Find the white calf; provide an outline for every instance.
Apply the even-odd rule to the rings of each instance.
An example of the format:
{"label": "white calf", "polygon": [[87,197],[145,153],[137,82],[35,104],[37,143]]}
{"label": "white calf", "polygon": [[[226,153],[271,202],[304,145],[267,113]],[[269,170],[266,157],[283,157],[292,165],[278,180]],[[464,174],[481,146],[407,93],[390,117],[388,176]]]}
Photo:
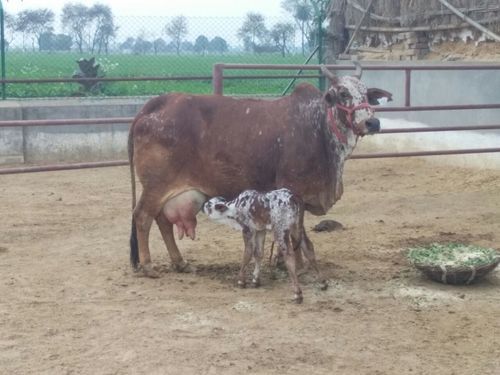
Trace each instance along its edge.
{"label": "white calf", "polygon": [[246,190],[233,200],[228,202],[223,197],[216,197],[209,200],[203,206],[204,213],[214,220],[242,230],[245,246],[244,255],[238,279],[239,286],[245,286],[245,270],[253,255],[255,262],[255,268],[253,273],[252,284],[258,286],[261,263],[263,252],[266,230],[272,230],[276,242],[280,253],[284,256],[285,262],[294,291],[294,301],[298,303],[302,302],[302,293],[298,280],[296,269],[295,252],[299,247],[306,257],[320,279],[319,271],[315,258],[313,245],[307,237],[303,226],[304,214],[303,204],[300,198],[294,195],[287,189],[280,189],[264,193],[260,193],[254,190]]}

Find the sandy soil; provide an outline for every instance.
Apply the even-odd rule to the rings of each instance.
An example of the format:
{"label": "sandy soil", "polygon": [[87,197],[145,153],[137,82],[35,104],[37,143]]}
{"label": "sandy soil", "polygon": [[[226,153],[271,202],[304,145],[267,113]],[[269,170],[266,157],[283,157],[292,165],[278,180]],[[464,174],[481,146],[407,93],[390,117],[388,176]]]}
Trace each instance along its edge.
{"label": "sandy soil", "polygon": [[[163,272],[160,279],[137,278],[128,265],[130,198],[129,174],[127,167],[7,176],[0,176],[0,200],[2,216],[0,227],[0,374],[401,374],[500,374],[500,273],[498,269],[481,282],[470,286],[449,286],[429,281],[408,265],[403,254],[407,247],[434,241],[461,241],[500,249],[500,171],[463,169],[449,166],[440,166],[416,159],[355,161],[346,164],[344,197],[325,218],[337,220],[346,227],[341,232],[311,233],[321,268],[331,282],[328,291],[315,290],[310,273],[302,276],[304,304],[290,304],[291,291],[286,276],[271,279],[266,266],[261,289],[238,289],[234,283],[243,244],[238,233],[211,223],[200,215],[197,241],[180,241],[182,254],[198,269],[197,273],[179,274],[169,270],[169,260],[156,228],[152,234],[152,256]],[[306,216],[307,229],[322,218]]]}

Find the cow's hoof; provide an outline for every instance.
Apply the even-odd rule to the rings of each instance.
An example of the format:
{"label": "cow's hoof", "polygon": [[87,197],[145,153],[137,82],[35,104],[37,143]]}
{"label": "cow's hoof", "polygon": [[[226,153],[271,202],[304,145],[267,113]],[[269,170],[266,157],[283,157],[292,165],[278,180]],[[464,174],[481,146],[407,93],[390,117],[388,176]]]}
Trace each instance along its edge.
{"label": "cow's hoof", "polygon": [[158,278],[160,277],[160,273],[154,269],[151,263],[147,263],[149,264],[143,265],[141,267],[142,274],[146,277],[153,278]]}
{"label": "cow's hoof", "polygon": [[316,284],[316,288],[323,291],[327,290],[329,285],[327,280],[321,280],[323,281],[318,281]]}
{"label": "cow's hoof", "polygon": [[195,273],[196,271],[195,267],[188,263],[189,262],[182,261],[182,262],[177,264],[173,264],[173,268],[176,272],[181,273]]}
{"label": "cow's hoof", "polygon": [[251,284],[253,288],[257,288],[260,287],[260,279],[252,279],[252,280]]}
{"label": "cow's hoof", "polygon": [[241,280],[239,280],[238,279],[237,284],[238,287],[243,289],[246,288],[246,282]]}

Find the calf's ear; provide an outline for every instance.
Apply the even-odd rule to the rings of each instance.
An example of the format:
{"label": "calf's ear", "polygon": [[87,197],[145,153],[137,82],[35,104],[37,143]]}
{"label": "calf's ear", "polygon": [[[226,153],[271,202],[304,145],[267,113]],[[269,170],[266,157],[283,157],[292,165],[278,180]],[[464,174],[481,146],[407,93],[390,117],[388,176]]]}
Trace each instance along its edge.
{"label": "calf's ear", "polygon": [[387,99],[384,101],[392,101],[392,94],[389,92],[381,89],[375,88],[368,88],[367,91],[367,95],[368,101],[370,105],[378,105],[382,102],[378,100],[384,98]]}
{"label": "calf's ear", "polygon": [[222,213],[226,211],[228,208],[225,204],[221,203],[217,203],[216,205],[215,203],[214,209],[217,211]]}

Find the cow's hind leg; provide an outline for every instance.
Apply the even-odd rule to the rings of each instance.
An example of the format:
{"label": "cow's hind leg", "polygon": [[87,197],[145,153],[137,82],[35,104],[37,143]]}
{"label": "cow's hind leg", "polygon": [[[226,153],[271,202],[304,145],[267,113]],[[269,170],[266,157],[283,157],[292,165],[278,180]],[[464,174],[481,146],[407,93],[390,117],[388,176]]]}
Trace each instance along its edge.
{"label": "cow's hind leg", "polygon": [[173,228],[173,224],[165,217],[162,211],[156,216],[156,222],[158,226],[170,257],[172,264],[173,269],[179,272],[189,272],[193,271],[190,265],[186,262],[184,260],[178,248],[175,240]]}
{"label": "cow's hind leg", "polygon": [[131,249],[130,257],[132,265],[136,271],[140,267],[145,276],[154,278],[159,277],[158,272],[154,270],[152,266],[149,248],[149,236],[151,227],[155,214],[151,214],[153,205],[149,205],[149,210],[144,200],[142,195],[138,203],[133,212],[132,229],[131,237],[130,241]]}

